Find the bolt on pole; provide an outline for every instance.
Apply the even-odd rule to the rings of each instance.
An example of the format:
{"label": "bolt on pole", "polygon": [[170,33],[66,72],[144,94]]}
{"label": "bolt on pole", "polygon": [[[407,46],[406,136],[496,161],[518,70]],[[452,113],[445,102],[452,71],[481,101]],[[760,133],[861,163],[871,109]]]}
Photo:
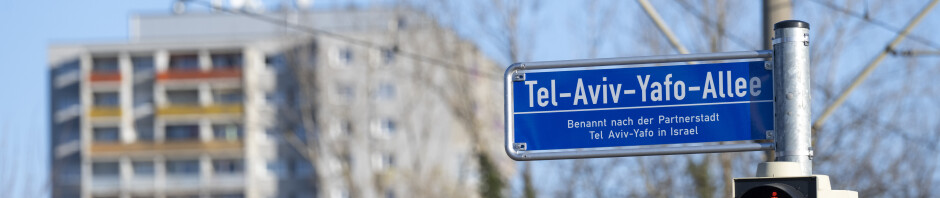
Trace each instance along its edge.
{"label": "bolt on pole", "polygon": [[811,109],[809,39],[809,24],[803,21],[793,20],[786,20],[774,24],[773,54],[774,98],[775,125],[776,161],[789,161],[799,163],[802,170],[802,174],[807,176],[812,175],[811,118]]}

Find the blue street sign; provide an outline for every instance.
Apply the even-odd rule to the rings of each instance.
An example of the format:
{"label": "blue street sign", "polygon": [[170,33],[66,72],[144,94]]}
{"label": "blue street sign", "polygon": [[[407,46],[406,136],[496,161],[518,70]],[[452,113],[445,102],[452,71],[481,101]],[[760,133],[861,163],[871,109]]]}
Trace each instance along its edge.
{"label": "blue street sign", "polygon": [[602,69],[596,67],[524,71],[524,79],[511,82],[511,108],[507,115],[512,117],[511,123],[512,137],[507,137],[523,151],[546,151],[568,149],[710,142],[769,139],[767,131],[773,130],[773,86],[772,71],[765,68],[763,61],[692,65],[613,67]]}

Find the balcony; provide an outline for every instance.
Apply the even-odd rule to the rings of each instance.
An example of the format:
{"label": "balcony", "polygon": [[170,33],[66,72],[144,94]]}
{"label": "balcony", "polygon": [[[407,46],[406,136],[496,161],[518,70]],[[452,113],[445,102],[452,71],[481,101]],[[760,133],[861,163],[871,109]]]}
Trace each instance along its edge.
{"label": "balcony", "polygon": [[185,151],[189,150],[194,151],[212,151],[235,150],[239,150],[243,147],[243,143],[241,140],[237,141],[212,141],[206,142],[196,140],[192,141],[180,141],[156,142],[142,142],[122,144],[123,143],[92,143],[90,146],[90,155],[125,154],[128,152],[143,152],[166,153],[175,153],[181,151]]}
{"label": "balcony", "polygon": [[79,71],[77,70],[71,70],[73,71],[68,71],[64,73],[54,75],[54,80],[55,88],[59,89],[75,83],[79,81],[81,76]]}
{"label": "balcony", "polygon": [[99,82],[113,82],[120,81],[121,79],[121,75],[119,72],[111,71],[91,71],[89,75],[89,81],[94,83]]}
{"label": "balcony", "polygon": [[140,175],[134,174],[133,176],[125,181],[122,186],[123,190],[134,193],[148,194],[149,193],[155,191],[156,185],[155,187],[156,181],[155,176],[151,175]]}
{"label": "balcony", "polygon": [[94,194],[108,194],[110,195],[119,193],[120,181],[120,177],[116,176],[93,176],[92,180],[92,184],[90,190]]}
{"label": "balcony", "polygon": [[203,183],[198,173],[194,175],[180,174],[170,174],[168,173],[166,177],[165,188],[170,189],[177,192],[184,191],[182,192],[189,191],[198,191],[206,188]]}
{"label": "balcony", "polygon": [[245,176],[243,173],[227,174],[220,174],[216,173],[212,175],[211,180],[211,189],[222,191],[236,191],[240,189],[245,189]]}
{"label": "balcony", "polygon": [[70,104],[69,106],[59,109],[55,111],[55,123],[60,123],[76,118],[81,115],[81,107],[77,104]]}
{"label": "balcony", "polygon": [[235,114],[239,115],[243,113],[243,108],[241,104],[218,104],[214,105],[205,106],[189,105],[173,105],[165,107],[159,108],[157,112],[157,116],[187,115],[198,115],[221,114]]}
{"label": "balcony", "polygon": [[88,116],[93,118],[100,117],[120,117],[122,112],[120,108],[115,106],[116,107],[114,107],[95,106],[97,107],[91,107],[88,113]]}
{"label": "balcony", "polygon": [[242,70],[239,68],[216,68],[207,71],[195,69],[171,69],[161,72],[157,74],[157,80],[160,81],[187,80],[213,79],[232,78],[241,78],[242,74]]}
{"label": "balcony", "polygon": [[55,145],[55,158],[57,159],[69,156],[70,155],[77,153],[80,151],[81,147],[79,140],[73,140],[63,143],[62,143]]}

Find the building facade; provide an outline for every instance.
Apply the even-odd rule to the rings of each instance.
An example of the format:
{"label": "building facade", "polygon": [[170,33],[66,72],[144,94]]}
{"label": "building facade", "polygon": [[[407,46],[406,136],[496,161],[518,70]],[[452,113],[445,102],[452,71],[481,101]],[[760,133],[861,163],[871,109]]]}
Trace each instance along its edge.
{"label": "building facade", "polygon": [[[301,28],[291,28],[237,14],[211,13],[189,13],[169,15],[138,15],[131,19],[131,41],[85,44],[56,44],[49,48],[51,124],[51,184],[53,197],[468,197],[475,197],[478,181],[476,156],[479,151],[501,157],[502,109],[500,81],[492,75],[503,71],[470,44],[425,16],[411,11],[369,9],[314,12],[283,11],[258,15],[306,27],[334,32],[338,35],[318,35]],[[412,52],[455,62],[444,65],[401,55],[397,50]],[[512,171],[512,163],[497,157],[504,174]],[[469,110],[476,116],[462,118],[456,112]],[[479,145],[487,141],[497,146],[489,147]]]}

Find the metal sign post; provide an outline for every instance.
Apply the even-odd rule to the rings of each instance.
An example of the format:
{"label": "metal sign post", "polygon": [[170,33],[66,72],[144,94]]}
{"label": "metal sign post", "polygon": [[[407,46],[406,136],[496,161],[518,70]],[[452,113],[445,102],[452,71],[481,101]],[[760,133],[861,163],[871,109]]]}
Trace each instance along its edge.
{"label": "metal sign post", "polygon": [[733,179],[733,197],[803,197],[814,198],[819,197],[858,198],[858,192],[846,190],[832,190],[830,182],[830,178],[825,175],[817,175],[812,173],[812,161],[813,151],[811,145],[810,102],[810,95],[809,24],[803,21],[789,20],[779,22],[774,25],[775,37],[772,42],[774,54],[773,60],[775,96],[774,100],[775,124],[776,161],[759,163],[756,177]]}
{"label": "metal sign post", "polygon": [[778,22],[774,26],[775,36],[773,40],[774,62],[774,75],[775,98],[774,102],[776,135],[775,136],[776,146],[775,153],[777,161],[789,161],[799,163],[802,169],[802,174],[806,176],[812,175],[812,159],[813,153],[811,145],[811,110],[810,89],[809,24],[803,21],[790,20]]}

